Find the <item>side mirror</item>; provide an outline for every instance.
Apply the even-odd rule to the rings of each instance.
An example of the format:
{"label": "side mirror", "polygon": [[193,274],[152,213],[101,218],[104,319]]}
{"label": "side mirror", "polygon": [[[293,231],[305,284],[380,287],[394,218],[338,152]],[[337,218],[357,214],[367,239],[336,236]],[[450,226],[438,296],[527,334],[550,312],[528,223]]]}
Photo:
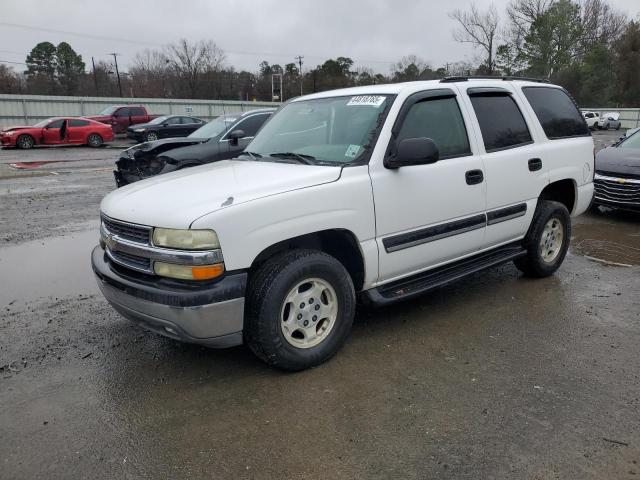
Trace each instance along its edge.
{"label": "side mirror", "polygon": [[237,145],[239,139],[244,137],[246,136],[244,130],[239,129],[231,132],[227,135],[227,137],[229,141],[232,145]]}
{"label": "side mirror", "polygon": [[385,159],[384,164],[386,168],[394,169],[406,166],[418,165],[434,163],[439,160],[439,151],[432,139],[424,137],[413,138],[405,139],[399,142],[395,156],[390,157]]}

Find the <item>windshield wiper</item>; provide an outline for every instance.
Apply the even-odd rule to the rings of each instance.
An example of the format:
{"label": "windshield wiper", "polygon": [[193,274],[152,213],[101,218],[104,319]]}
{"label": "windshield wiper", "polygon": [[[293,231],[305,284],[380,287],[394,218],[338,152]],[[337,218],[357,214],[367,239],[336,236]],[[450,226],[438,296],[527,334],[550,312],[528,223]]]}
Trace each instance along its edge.
{"label": "windshield wiper", "polygon": [[280,152],[278,153],[273,153],[269,155],[270,157],[279,158],[290,160],[296,160],[303,164],[310,165],[315,165],[316,158],[314,156],[292,152]]}
{"label": "windshield wiper", "polygon": [[253,159],[262,157],[262,155],[258,153],[249,151],[242,151],[238,156],[244,155],[248,155]]}

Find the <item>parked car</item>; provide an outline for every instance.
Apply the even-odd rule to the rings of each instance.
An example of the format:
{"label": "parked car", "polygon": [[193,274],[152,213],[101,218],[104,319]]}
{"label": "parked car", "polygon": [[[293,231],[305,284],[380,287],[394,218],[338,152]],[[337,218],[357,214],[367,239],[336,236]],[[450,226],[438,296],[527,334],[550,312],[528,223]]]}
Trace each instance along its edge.
{"label": "parked car", "polygon": [[115,178],[118,187],[146,178],[164,173],[235,157],[244,149],[267,119],[271,116],[275,109],[258,109],[241,113],[224,115],[204,125],[186,137],[153,141],[136,145],[124,151],[116,163]]}
{"label": "parked car", "polygon": [[584,113],[583,111],[583,116],[588,127],[593,130],[593,129],[597,128],[599,118],[599,113],[597,112],[585,111]]}
{"label": "parked car", "polygon": [[619,119],[620,115],[618,112],[608,112],[603,114],[600,118],[597,123],[599,129],[609,130],[611,128],[617,130],[619,130],[621,126],[621,123]]}
{"label": "parked car", "polygon": [[83,117],[54,117],[37,123],[32,126],[20,126],[5,128],[0,133],[0,142],[3,147],[16,147],[22,149],[29,149],[37,145],[61,145],[82,144],[94,147],[100,147],[103,143],[112,141],[114,137],[112,129],[104,124]]}
{"label": "parked car", "polygon": [[128,127],[137,124],[148,123],[157,116],[155,115],[150,115],[143,105],[116,105],[108,107],[97,115],[86,117],[88,118],[103,123],[111,125],[114,133],[126,133]]}
{"label": "parked car", "polygon": [[385,305],[412,297],[486,268],[512,260],[529,277],[547,277],[562,264],[570,241],[571,217],[587,210],[593,194],[594,141],[577,107],[563,88],[546,83],[510,79],[482,80],[456,77],[452,79],[370,86],[323,92],[291,100],[267,123],[239,157],[166,175],[108,193],[101,203],[101,242],[92,252],[93,269],[103,294],[119,313],[153,331],[172,338],[221,348],[245,342],[257,356],[270,364],[289,371],[312,367],[334,356],[346,339],[352,326],[357,298],[374,305]]}
{"label": "parked car", "polygon": [[624,137],[620,142],[613,146],[601,150],[596,154],[594,186],[595,185],[594,205],[603,205],[611,207],[640,211],[640,133],[637,131],[629,137]]}
{"label": "parked car", "polygon": [[169,138],[184,137],[192,133],[196,130],[203,126],[206,122],[198,118],[186,116],[162,116],[154,119],[147,123],[134,125],[127,128],[127,136],[140,142],[148,142],[157,140],[163,138]]}

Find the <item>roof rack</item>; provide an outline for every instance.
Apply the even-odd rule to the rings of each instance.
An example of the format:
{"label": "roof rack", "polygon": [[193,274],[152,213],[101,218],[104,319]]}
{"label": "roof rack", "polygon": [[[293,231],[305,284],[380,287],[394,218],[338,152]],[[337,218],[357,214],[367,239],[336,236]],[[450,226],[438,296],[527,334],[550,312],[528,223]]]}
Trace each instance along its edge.
{"label": "roof rack", "polygon": [[445,77],[440,80],[440,83],[448,83],[464,81],[472,80],[477,79],[487,79],[509,81],[528,81],[542,83],[549,83],[549,79],[543,79],[527,77],[515,76],[489,76],[481,75],[479,76],[453,76]]}

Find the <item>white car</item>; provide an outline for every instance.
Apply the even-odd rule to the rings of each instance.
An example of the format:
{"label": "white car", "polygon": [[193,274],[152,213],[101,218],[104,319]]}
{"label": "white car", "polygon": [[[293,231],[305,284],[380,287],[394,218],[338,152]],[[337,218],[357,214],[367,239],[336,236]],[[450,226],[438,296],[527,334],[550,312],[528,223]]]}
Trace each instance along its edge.
{"label": "white car", "polygon": [[621,113],[615,112],[607,112],[603,113],[597,123],[597,128],[600,129],[608,130],[611,128],[617,130],[619,130],[621,126],[621,122],[619,119]]}
{"label": "white car", "polygon": [[318,93],[290,100],[273,116],[239,157],[147,179],[109,193],[101,202],[101,242],[92,253],[92,266],[103,294],[119,313],[153,331],[175,339],[217,347],[247,344],[256,355],[270,364],[288,371],[313,367],[335,355],[351,330],[357,300],[380,306],[410,298],[483,269],[511,261],[529,277],[546,277],[559,269],[569,246],[572,216],[586,211],[593,197],[594,142],[576,105],[561,87],[538,81],[458,78],[362,87]]}
{"label": "white car", "polygon": [[593,130],[593,129],[597,128],[598,124],[599,116],[599,112],[586,111],[584,112],[583,113],[583,117],[588,127]]}

